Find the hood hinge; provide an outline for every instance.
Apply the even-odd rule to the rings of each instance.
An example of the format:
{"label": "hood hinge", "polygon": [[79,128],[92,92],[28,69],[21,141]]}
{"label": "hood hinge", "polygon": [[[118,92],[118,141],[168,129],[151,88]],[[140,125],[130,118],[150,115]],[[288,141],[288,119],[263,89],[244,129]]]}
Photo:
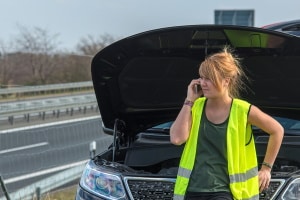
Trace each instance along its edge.
{"label": "hood hinge", "polygon": [[117,119],[116,119],[114,124],[113,139],[113,145],[112,147],[113,151],[112,160],[114,163],[115,159],[116,151],[119,149],[121,137],[122,130],[125,128],[125,122],[121,120]]}

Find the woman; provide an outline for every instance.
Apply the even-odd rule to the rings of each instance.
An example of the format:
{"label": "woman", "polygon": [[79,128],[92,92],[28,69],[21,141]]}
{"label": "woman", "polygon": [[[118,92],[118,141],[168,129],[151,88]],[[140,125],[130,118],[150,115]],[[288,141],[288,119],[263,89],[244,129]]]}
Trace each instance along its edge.
{"label": "woman", "polygon": [[[271,179],[271,169],[280,148],[283,136],[283,128],[278,122],[255,106],[245,101],[238,99],[239,91],[243,86],[242,79],[245,75],[240,66],[238,58],[234,55],[225,47],[223,51],[212,55],[206,58],[201,64],[199,70],[200,78],[191,81],[188,87],[187,96],[182,108],[172,126],[170,132],[171,142],[176,145],[180,145],[186,143],[181,159],[174,191],[174,200],[186,199],[190,200],[195,199],[259,199],[259,193],[268,187]],[[252,134],[251,125],[257,126],[270,135],[266,153],[264,160],[258,172],[257,160],[254,141]],[[201,86],[200,91],[195,90],[196,86]]]}

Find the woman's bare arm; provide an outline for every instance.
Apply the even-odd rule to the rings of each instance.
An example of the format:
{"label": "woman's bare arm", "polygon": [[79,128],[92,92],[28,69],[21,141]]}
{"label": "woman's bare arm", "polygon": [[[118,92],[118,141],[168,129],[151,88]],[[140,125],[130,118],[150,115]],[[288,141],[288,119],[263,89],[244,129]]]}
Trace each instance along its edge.
{"label": "woman's bare arm", "polygon": [[[180,145],[184,143],[188,139],[190,132],[192,121],[192,117],[191,113],[192,105],[183,105],[177,117],[171,127],[170,132],[170,139],[172,143],[176,145]],[[192,80],[188,87],[187,96],[186,100],[193,102],[203,94],[201,90],[199,91],[195,91],[196,85],[199,85],[200,83],[199,79],[196,79]]]}
{"label": "woman's bare arm", "polygon": [[[260,191],[268,187],[270,181],[271,175],[270,176],[271,167],[275,161],[281,145],[284,133],[284,130],[282,126],[274,119],[270,116],[263,112],[258,108],[257,107],[252,105],[250,111],[248,121],[253,125],[258,127],[270,135],[267,147],[266,153],[264,158],[264,162],[268,164],[262,165],[259,174],[260,187]],[[271,166],[266,166],[269,165]]]}
{"label": "woman's bare arm", "polygon": [[191,106],[185,105],[183,105],[176,119],[172,125],[170,131],[170,139],[172,143],[176,145],[180,145],[182,144],[188,139],[190,131],[192,119],[191,114]]}

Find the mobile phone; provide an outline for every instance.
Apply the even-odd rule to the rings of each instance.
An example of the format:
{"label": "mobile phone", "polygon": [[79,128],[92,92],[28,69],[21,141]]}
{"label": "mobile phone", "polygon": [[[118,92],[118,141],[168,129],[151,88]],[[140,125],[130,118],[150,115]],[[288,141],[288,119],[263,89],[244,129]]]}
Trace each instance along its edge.
{"label": "mobile phone", "polygon": [[198,93],[202,90],[200,84],[196,84],[195,87],[195,92]]}

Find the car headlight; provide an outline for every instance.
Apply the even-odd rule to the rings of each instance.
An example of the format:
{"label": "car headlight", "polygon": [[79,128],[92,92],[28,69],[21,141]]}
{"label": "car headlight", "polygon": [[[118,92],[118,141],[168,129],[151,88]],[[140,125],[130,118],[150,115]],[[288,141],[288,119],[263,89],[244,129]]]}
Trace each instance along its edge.
{"label": "car headlight", "polygon": [[80,183],[83,188],[84,188],[88,191],[96,195],[114,200],[122,200],[126,199],[125,194],[125,190],[123,186],[122,181],[120,177],[115,175],[103,172],[101,172],[94,168],[89,164],[87,164],[82,175]]}
{"label": "car headlight", "polygon": [[288,186],[285,190],[281,198],[281,199],[286,200],[299,200],[300,198],[300,178],[296,178],[298,179],[293,180]]}

